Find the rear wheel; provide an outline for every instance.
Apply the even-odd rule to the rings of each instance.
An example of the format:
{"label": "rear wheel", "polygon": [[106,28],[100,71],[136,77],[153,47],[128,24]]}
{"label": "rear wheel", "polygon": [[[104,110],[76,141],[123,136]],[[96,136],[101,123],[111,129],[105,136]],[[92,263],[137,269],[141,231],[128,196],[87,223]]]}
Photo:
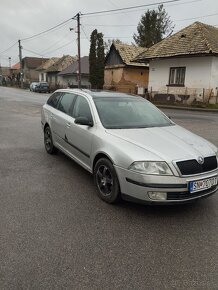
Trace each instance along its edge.
{"label": "rear wheel", "polygon": [[47,153],[51,154],[55,154],[58,151],[56,147],[54,146],[52,136],[51,131],[49,126],[47,126],[44,131],[44,142],[45,148],[47,152]]}
{"label": "rear wheel", "polygon": [[120,188],[119,183],[116,172],[113,165],[109,160],[105,158],[100,158],[97,162],[94,169],[94,181],[96,185],[98,190],[98,194],[101,199],[109,203],[115,203],[119,201],[121,196],[120,193]]}

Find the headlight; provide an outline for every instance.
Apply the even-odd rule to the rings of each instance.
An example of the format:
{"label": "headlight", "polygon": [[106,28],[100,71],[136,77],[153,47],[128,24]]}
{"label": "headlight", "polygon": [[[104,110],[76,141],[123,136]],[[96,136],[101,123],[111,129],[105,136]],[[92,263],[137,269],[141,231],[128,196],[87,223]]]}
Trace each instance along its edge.
{"label": "headlight", "polygon": [[166,162],[162,162],[144,161],[135,161],[137,162],[133,162],[128,169],[136,172],[148,174],[153,175],[173,175],[173,174]]}

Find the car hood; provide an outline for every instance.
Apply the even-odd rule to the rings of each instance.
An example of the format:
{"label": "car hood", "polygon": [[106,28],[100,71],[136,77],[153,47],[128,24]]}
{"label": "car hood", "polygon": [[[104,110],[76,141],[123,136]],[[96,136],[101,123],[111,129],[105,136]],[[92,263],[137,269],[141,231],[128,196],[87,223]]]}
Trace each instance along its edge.
{"label": "car hood", "polygon": [[[113,129],[107,130],[107,134],[108,133],[118,138],[135,145],[136,146],[144,149],[154,154],[154,156],[169,162],[173,160],[192,159],[196,159],[200,156],[206,157],[207,156],[214,155],[216,151],[216,147],[212,144],[206,140],[177,125],[172,126],[147,128],[131,129]],[[122,149],[125,150],[125,145]]]}

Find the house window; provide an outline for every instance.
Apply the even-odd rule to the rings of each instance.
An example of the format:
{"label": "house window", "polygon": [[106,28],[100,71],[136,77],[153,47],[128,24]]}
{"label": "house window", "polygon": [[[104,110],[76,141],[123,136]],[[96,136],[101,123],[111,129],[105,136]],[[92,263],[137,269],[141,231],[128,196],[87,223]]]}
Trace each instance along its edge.
{"label": "house window", "polygon": [[185,74],[186,68],[184,67],[172,67],[170,68],[169,85],[172,86],[184,86],[185,78]]}

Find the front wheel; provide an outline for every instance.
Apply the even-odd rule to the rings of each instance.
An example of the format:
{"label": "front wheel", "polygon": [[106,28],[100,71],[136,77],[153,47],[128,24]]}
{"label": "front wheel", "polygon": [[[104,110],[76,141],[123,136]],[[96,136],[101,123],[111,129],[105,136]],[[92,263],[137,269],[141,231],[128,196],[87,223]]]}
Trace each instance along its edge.
{"label": "front wheel", "polygon": [[96,185],[98,190],[98,194],[100,198],[108,203],[114,203],[118,202],[121,198],[119,182],[117,176],[116,172],[113,165],[109,160],[105,158],[100,158],[95,165],[94,170],[94,181]]}
{"label": "front wheel", "polygon": [[51,130],[49,126],[47,126],[44,131],[44,142],[45,148],[47,152],[47,153],[51,154],[55,154],[58,151],[56,147],[54,146],[52,137]]}

